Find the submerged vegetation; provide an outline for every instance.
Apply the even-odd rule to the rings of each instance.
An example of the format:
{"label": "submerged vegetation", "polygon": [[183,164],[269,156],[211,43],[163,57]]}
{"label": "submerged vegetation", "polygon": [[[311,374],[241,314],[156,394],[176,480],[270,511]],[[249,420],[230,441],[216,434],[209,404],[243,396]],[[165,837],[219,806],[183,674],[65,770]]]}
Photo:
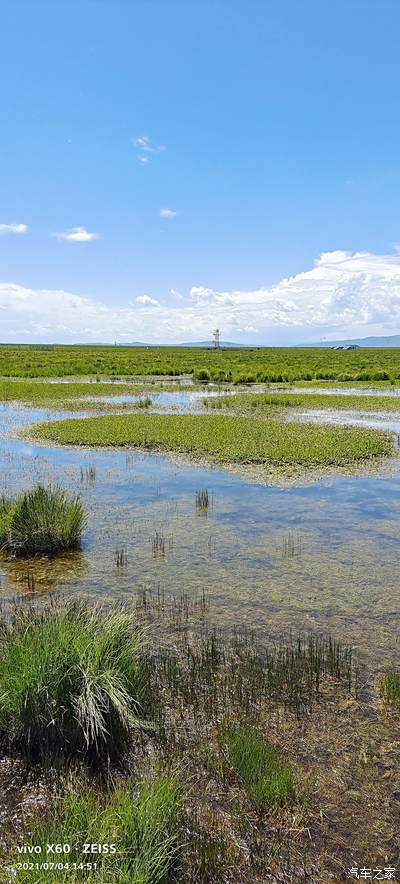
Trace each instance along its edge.
{"label": "submerged vegetation", "polygon": [[248,417],[235,417],[220,415],[126,414],[51,422],[34,428],[34,436],[62,443],[99,446],[110,445],[122,446],[128,445],[151,449],[186,453],[195,457],[224,462],[256,464],[271,463],[281,465],[340,465],[391,453],[393,449],[393,442],[390,434],[370,429],[351,427],[333,427],[292,423],[283,425],[280,421],[255,421]]}
{"label": "submerged vegetation", "polygon": [[3,496],[0,500],[0,548],[14,555],[53,555],[79,546],[86,521],[85,513],[79,496],[69,496],[59,487],[44,487],[40,485],[32,490],[24,492],[20,497],[14,499]]}

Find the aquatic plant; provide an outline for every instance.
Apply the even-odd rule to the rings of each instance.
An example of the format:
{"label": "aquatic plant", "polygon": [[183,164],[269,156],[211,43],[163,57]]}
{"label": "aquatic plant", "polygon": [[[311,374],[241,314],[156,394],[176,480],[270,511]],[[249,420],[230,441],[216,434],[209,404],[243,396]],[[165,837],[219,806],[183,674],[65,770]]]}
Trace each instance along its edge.
{"label": "aquatic plant", "polygon": [[200,512],[207,512],[209,508],[211,500],[209,494],[208,489],[202,489],[196,492],[196,510]]}
{"label": "aquatic plant", "polygon": [[258,811],[284,805],[293,802],[296,796],[296,779],[292,766],[283,760],[281,753],[275,748],[267,744],[259,732],[247,724],[239,724],[235,722],[228,722],[221,725],[219,737],[222,746],[226,753],[227,760],[241,780],[243,784],[249,799]]}
{"label": "aquatic plant", "polygon": [[80,467],[80,474],[81,482],[91,485],[95,484],[96,476],[96,465],[90,465],[87,467]]}
{"label": "aquatic plant", "polygon": [[80,545],[81,537],[87,520],[79,496],[68,496],[64,490],[57,486],[47,488],[40,485],[31,490],[25,492],[19,497],[14,499],[3,497],[0,504],[0,547],[15,555],[55,554],[70,549],[76,548]]}
{"label": "aquatic plant", "polygon": [[128,559],[127,552],[125,547],[121,547],[116,549],[115,554],[115,563],[118,569],[126,566]]}
{"label": "aquatic plant", "polygon": [[340,465],[391,453],[394,447],[391,434],[367,428],[329,426],[273,420],[264,421],[245,416],[232,417],[218,414],[185,415],[169,414],[137,414],[111,415],[51,422],[37,426],[33,431],[35,436],[63,443],[93,445],[97,446],[112,445],[120,446],[129,445],[150,449],[182,452],[198,458],[206,458],[212,461],[237,463],[311,466]]}
{"label": "aquatic plant", "polygon": [[[173,775],[161,774],[153,779],[149,778],[137,786],[133,781],[118,782],[113,791],[103,794],[86,781],[70,785],[64,797],[59,797],[49,814],[35,818],[33,830],[26,839],[26,844],[42,848],[44,866],[40,872],[40,882],[66,881],[75,883],[84,880],[95,880],[100,884],[125,884],[129,881],[139,884],[166,884],[174,870],[178,870],[182,848],[183,793],[180,783]],[[37,884],[39,879],[37,869],[18,869],[17,879],[26,884]],[[68,855],[47,856],[47,845],[61,843],[70,847]],[[84,843],[91,845],[108,845],[93,855],[84,853]],[[51,861],[69,864],[69,869],[51,868]],[[21,859],[21,854],[15,854],[9,864],[15,866]]]}
{"label": "aquatic plant", "polygon": [[153,403],[151,398],[148,396],[139,399],[137,403],[137,407],[145,409],[150,407]]}
{"label": "aquatic plant", "polygon": [[[221,711],[229,707],[242,714],[250,715],[258,709],[260,702],[282,705],[300,715],[311,709],[320,692],[321,682],[327,675],[344,682],[351,688],[353,680],[352,650],[328,637],[320,639],[310,636],[269,648],[256,642],[252,633],[235,631],[232,635],[223,635],[214,629],[186,644],[182,656],[170,650],[159,648],[153,653],[152,666],[161,690],[166,691],[174,698],[211,718],[218,717]],[[184,608],[180,617],[175,617],[175,628],[186,630],[187,618]],[[151,610],[151,600],[147,594],[146,601],[147,611]]]}
{"label": "aquatic plant", "polygon": [[365,395],[332,393],[298,392],[293,392],[289,390],[284,392],[258,393],[246,393],[203,398],[203,403],[207,408],[220,410],[225,409],[236,413],[264,415],[268,416],[289,408],[298,409],[348,410],[386,412],[400,412],[400,396],[376,395]]}
{"label": "aquatic plant", "polygon": [[132,731],[151,726],[149,719],[156,711],[156,697],[152,690],[145,661],[144,632],[133,625],[128,613],[118,608],[108,609],[79,602],[70,603],[58,601],[40,608],[16,607],[10,621],[0,620],[0,740],[3,746],[18,750],[32,760],[46,759],[57,755],[86,759],[95,765],[104,764],[108,757],[119,759],[129,744]]}
{"label": "aquatic plant", "polygon": [[165,557],[166,547],[166,541],[162,533],[156,530],[154,536],[151,541],[152,547],[152,554],[154,558],[161,557]]}
{"label": "aquatic plant", "polygon": [[400,708],[400,671],[391,671],[384,676],[380,684],[380,694],[384,702],[394,707]]}

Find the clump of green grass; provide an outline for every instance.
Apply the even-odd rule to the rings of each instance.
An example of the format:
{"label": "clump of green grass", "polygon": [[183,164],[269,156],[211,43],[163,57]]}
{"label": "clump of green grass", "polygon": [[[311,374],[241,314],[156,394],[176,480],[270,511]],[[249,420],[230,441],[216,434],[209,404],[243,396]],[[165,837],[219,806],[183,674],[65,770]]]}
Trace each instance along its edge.
{"label": "clump of green grass", "polygon": [[386,674],[383,678],[380,685],[380,694],[384,702],[394,707],[400,708],[400,671],[393,671]]}
{"label": "clump of green grass", "polygon": [[32,760],[44,760],[56,756],[80,758],[100,767],[109,758],[119,760],[130,743],[132,731],[151,726],[150,717],[155,712],[157,705],[146,663],[144,632],[133,625],[130,615],[121,608],[107,609],[81,602],[67,603],[56,602],[39,609],[16,607],[10,621],[0,620],[0,742],[10,749],[16,749]]}
{"label": "clump of green grass", "polygon": [[140,398],[137,403],[138,408],[146,409],[152,406],[153,403],[151,398],[149,396],[145,396],[147,397]]}
{"label": "clump of green grass", "polygon": [[154,450],[176,451],[218,462],[260,464],[272,464],[282,466],[318,466],[341,465],[392,453],[393,443],[391,434],[372,429],[353,427],[324,426],[302,423],[289,423],[278,420],[256,420],[251,417],[216,415],[141,414],[137,413],[50,422],[36,427],[32,433],[40,438],[47,438],[58,442],[99,446],[110,445],[122,446],[129,445]]}
{"label": "clump of green grass", "polygon": [[254,728],[233,722],[223,724],[220,730],[220,742],[226,752],[227,759],[241,780],[250,801],[258,811],[282,806],[292,803],[296,796],[296,780],[293,768],[288,763],[284,761],[277,749],[267,744],[260,734]]}
{"label": "clump of green grass", "polygon": [[40,485],[32,490],[26,491],[17,499],[2,498],[0,504],[0,547],[15,555],[55,554],[70,549],[77,548],[80,544],[82,533],[86,523],[85,513],[79,496],[70,497],[59,487],[45,487]]}
{"label": "clump of green grass", "polygon": [[[94,880],[100,884],[126,884],[131,881],[137,884],[162,884],[177,878],[171,876],[180,866],[183,793],[178,780],[170,775],[160,775],[156,778],[145,780],[137,790],[132,782],[118,784],[113,792],[102,796],[86,783],[77,788],[70,787],[63,799],[58,799],[53,814],[38,820],[27,843],[42,847],[40,861],[69,863],[69,870],[50,868],[39,871],[41,882]],[[17,879],[26,884],[38,884],[38,870],[18,870]],[[68,854],[47,855],[47,844],[68,844],[72,848]],[[84,853],[83,844],[108,845],[108,852]],[[27,857],[16,852],[10,863],[11,867]],[[92,863],[92,869],[79,870],[81,864]],[[79,868],[73,868],[74,862]]]}

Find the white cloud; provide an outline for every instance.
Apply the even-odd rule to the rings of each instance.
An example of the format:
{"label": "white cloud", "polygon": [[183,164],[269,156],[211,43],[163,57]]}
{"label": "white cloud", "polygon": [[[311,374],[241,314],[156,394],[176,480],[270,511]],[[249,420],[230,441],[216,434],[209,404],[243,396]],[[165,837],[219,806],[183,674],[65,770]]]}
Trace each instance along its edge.
{"label": "white cloud", "polygon": [[167,218],[171,218],[175,217],[178,213],[175,211],[168,208],[160,208],[159,213],[160,217]]}
{"label": "white cloud", "polygon": [[165,145],[153,146],[148,136],[143,135],[139,137],[134,140],[134,145],[144,152],[151,153],[160,153],[166,149]]}
{"label": "white cloud", "polygon": [[15,234],[22,234],[27,232],[28,228],[27,224],[19,223],[14,223],[8,224],[2,223],[0,226],[0,234],[6,234],[10,233]]}
{"label": "white cloud", "polygon": [[84,227],[78,227],[62,232],[57,232],[51,233],[51,236],[64,240],[76,242],[88,242],[99,238],[99,234],[92,232],[87,231]]}
{"label": "white cloud", "polygon": [[[191,288],[189,298],[165,305],[149,295],[140,295],[134,304],[116,306],[64,291],[30,289],[17,284],[0,283],[0,308],[3,340],[60,340],[113,341],[124,337],[153,342],[175,342],[209,338],[214,327],[219,326],[223,331],[223,338],[239,339],[257,335],[258,340],[302,341],[330,337],[348,337],[372,334],[390,334],[400,330],[400,255],[376,255],[365,252],[353,253],[337,251],[320,255],[312,268],[282,280],[272,287],[262,287],[252,290],[219,290],[198,284]],[[157,305],[155,325],[153,310]]]}
{"label": "white cloud", "polygon": [[159,306],[160,302],[157,300],[148,295],[141,295],[143,296],[139,296],[135,299],[137,304],[138,303],[144,305]]}
{"label": "white cloud", "polygon": [[138,161],[142,164],[145,164],[149,162],[150,157],[149,155],[153,154],[157,154],[162,152],[167,149],[165,145],[153,145],[149,137],[145,135],[143,135],[134,139],[133,142],[134,146],[139,149],[140,152],[137,157]]}

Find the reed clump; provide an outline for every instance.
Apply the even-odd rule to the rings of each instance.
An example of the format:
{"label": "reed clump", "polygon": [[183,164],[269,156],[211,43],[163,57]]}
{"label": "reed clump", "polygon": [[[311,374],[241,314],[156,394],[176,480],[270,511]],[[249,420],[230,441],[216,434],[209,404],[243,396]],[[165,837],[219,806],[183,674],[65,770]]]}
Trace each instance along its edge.
{"label": "reed clump", "polygon": [[64,490],[58,486],[48,487],[39,485],[33,489],[25,492],[17,498],[2,497],[0,501],[0,547],[15,556],[50,555],[79,547],[82,534],[86,524],[86,515],[79,496],[68,496]]}
{"label": "reed clump", "polygon": [[207,488],[196,491],[196,511],[203,513],[208,512],[211,502],[211,498]]}

